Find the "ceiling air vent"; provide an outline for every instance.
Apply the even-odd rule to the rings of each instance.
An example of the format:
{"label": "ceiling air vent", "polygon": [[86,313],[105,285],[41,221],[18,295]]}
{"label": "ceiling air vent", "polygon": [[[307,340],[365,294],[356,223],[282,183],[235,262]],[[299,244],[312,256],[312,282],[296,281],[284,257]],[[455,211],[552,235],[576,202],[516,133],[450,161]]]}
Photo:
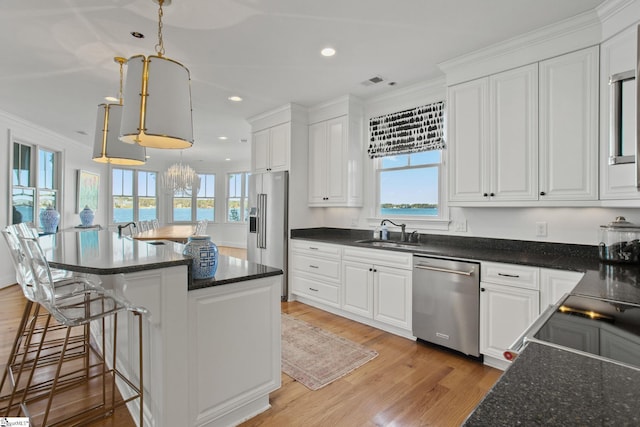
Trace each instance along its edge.
{"label": "ceiling air vent", "polygon": [[365,86],[369,86],[377,84],[383,82],[384,80],[382,77],[378,76],[374,76],[370,78],[360,83]]}

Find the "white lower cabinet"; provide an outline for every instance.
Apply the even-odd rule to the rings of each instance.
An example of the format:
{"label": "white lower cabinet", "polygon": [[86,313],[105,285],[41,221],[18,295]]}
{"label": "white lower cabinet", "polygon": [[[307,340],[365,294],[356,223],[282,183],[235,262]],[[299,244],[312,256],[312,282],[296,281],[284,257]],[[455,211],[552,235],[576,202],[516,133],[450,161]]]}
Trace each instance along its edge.
{"label": "white lower cabinet", "polygon": [[291,254],[289,266],[289,280],[292,294],[303,296],[312,300],[335,307],[340,307],[341,265],[341,246],[314,242],[310,243],[303,241],[291,240]]}
{"label": "white lower cabinet", "polygon": [[563,270],[549,269],[544,269],[540,269],[540,307],[542,312],[550,305],[554,305],[562,298],[564,294],[570,293],[584,275],[584,273]]}
{"label": "white lower cabinet", "polygon": [[480,353],[485,356],[485,363],[503,369],[507,364],[502,353],[516,340],[539,315],[539,268],[495,263],[482,263],[481,269],[480,304]]}
{"label": "white lower cabinet", "polygon": [[409,331],[411,330],[412,261],[412,254],[390,251],[373,250],[345,247],[343,253],[343,264],[342,309],[349,312]]}

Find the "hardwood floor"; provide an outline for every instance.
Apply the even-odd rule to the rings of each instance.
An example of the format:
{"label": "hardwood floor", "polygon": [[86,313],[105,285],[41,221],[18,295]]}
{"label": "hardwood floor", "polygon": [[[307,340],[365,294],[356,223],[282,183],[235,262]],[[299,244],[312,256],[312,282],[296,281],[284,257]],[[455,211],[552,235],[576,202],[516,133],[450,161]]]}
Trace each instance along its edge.
{"label": "hardwood floor", "polygon": [[281,388],[270,395],[272,408],[244,423],[242,427],[268,426],[459,426],[501,375],[501,371],[485,366],[478,362],[454,353],[427,344],[415,342],[314,308],[298,302],[282,303],[282,311],[378,351],[379,356],[346,376],[317,391],[312,391],[283,374]]}
{"label": "hardwood floor", "polygon": [[[270,395],[272,408],[242,424],[243,427],[266,426],[430,426],[459,426],[500,376],[502,372],[452,352],[402,338],[297,302],[288,302],[281,305],[282,311],[378,351],[378,357],[346,376],[317,391],[312,391],[282,373],[282,387]],[[4,369],[25,300],[17,285],[0,290],[0,301],[3,308],[0,312],[0,368]],[[99,427],[134,427],[135,423],[125,408],[119,408],[112,417],[90,424]],[[70,397],[68,402],[59,402],[71,409],[81,403],[83,397],[98,391],[97,386]],[[220,253],[245,258],[247,253],[231,251],[223,247]]]}

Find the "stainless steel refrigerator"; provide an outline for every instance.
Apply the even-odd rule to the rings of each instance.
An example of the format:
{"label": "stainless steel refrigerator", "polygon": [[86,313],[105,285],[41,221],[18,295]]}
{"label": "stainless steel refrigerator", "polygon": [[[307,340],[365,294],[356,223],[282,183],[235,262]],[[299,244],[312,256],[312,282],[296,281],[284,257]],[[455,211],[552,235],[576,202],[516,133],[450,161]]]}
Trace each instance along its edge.
{"label": "stainless steel refrigerator", "polygon": [[284,273],[281,295],[284,302],[288,297],[287,255],[288,251],[288,172],[281,172],[258,174],[252,174],[249,178],[249,227],[247,248],[248,260],[257,263],[282,269]]}

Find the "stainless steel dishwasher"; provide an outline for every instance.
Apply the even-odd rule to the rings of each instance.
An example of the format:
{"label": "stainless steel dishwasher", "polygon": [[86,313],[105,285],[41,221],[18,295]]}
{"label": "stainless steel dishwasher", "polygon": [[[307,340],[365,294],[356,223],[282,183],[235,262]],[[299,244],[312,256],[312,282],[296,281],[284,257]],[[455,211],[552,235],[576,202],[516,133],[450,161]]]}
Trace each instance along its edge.
{"label": "stainless steel dishwasher", "polygon": [[479,271],[480,264],[476,263],[414,255],[412,316],[413,335],[420,339],[450,348],[472,356],[479,357]]}

